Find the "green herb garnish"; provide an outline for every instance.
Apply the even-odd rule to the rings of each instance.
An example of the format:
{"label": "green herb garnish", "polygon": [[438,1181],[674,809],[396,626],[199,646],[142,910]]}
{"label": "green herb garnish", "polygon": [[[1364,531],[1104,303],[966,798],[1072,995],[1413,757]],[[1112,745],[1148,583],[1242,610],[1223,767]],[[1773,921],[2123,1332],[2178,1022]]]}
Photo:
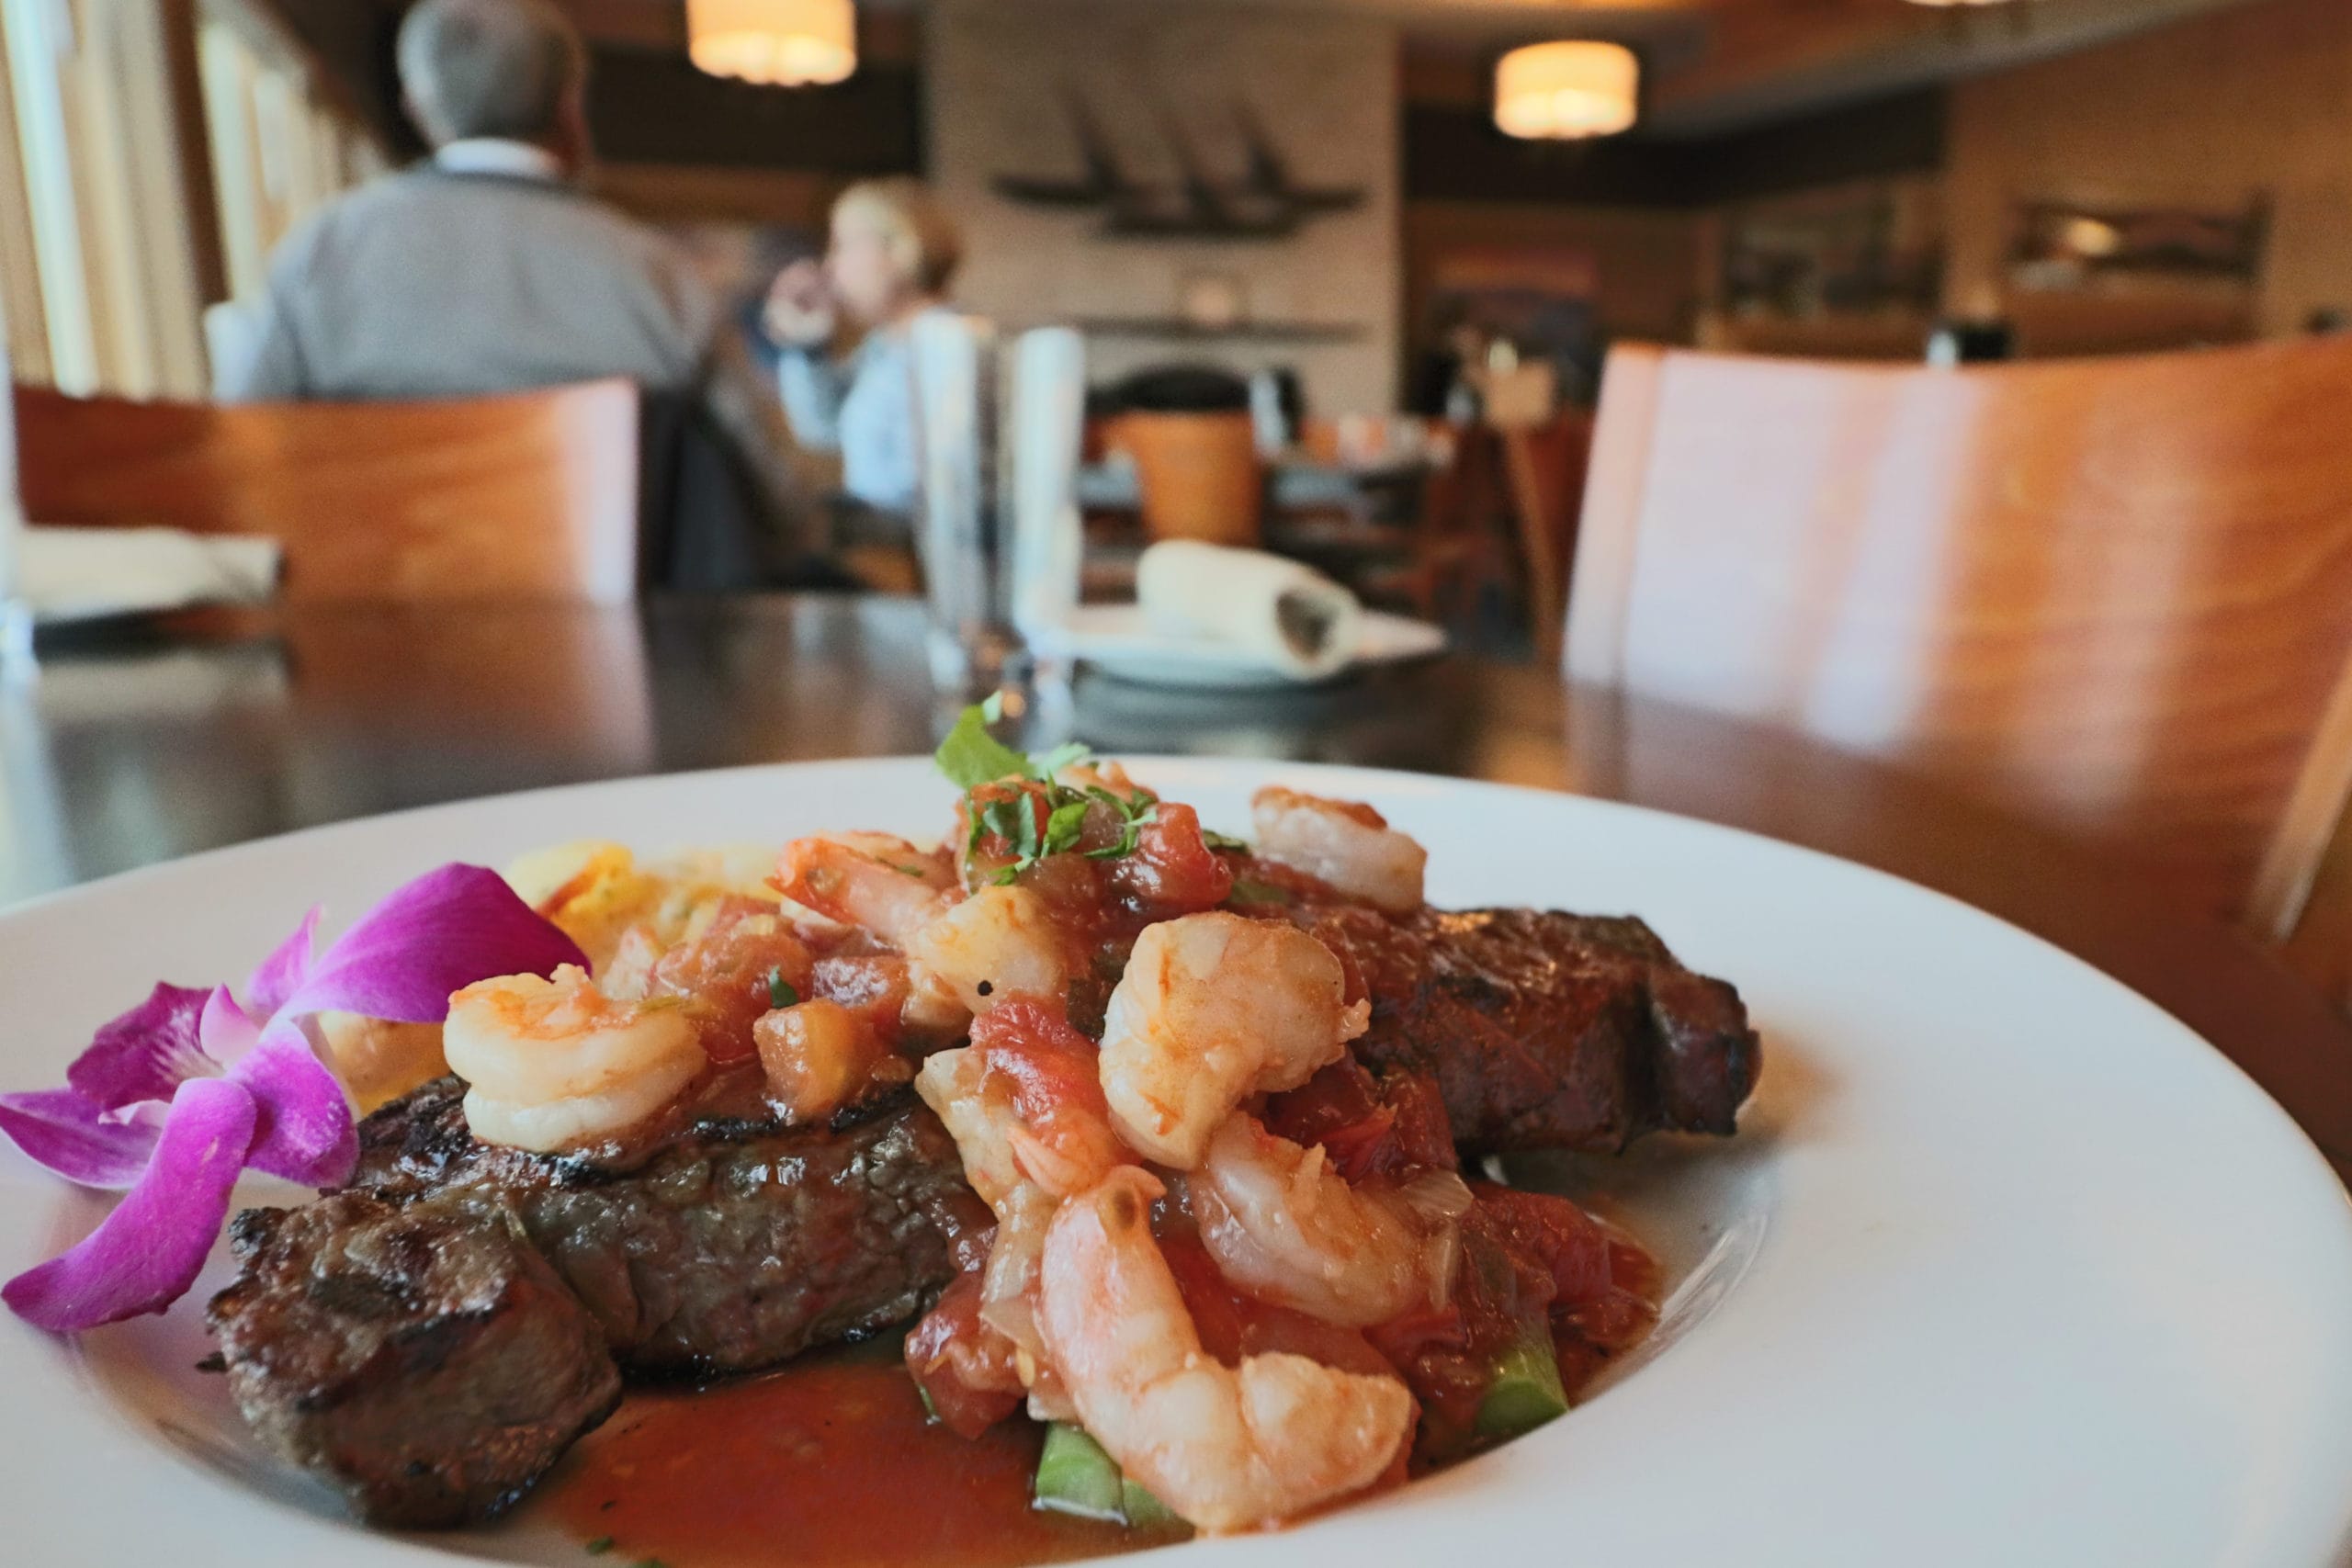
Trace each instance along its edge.
{"label": "green herb garnish", "polygon": [[1248,840],[1204,828],[1202,834],[1204,844],[1213,852],[1235,852],[1246,853],[1250,852],[1251,846]]}
{"label": "green herb garnish", "polygon": [[934,754],[935,764],[950,781],[967,792],[977,786],[1009,777],[1028,775],[1031,759],[999,741],[988,732],[987,724],[1001,716],[1001,702],[993,695],[984,704],[965,707]]}
{"label": "green herb garnish", "polygon": [[1296,901],[1290,892],[1277,886],[1244,878],[1237,878],[1232,886],[1229,900],[1239,903],[1288,905]]}
{"label": "green herb garnish", "polygon": [[[1085,852],[1091,859],[1110,859],[1136,852],[1141,829],[1154,819],[1158,798],[1144,791],[1130,799],[1096,785],[1076,788],[1059,782],[1058,773],[1092,757],[1090,748],[1072,740],[1039,755],[1025,755],[994,739],[986,726],[1001,716],[1001,704],[993,696],[987,703],[965,708],[936,751],[934,761],[940,772],[965,792],[967,858],[988,834],[1001,838],[1012,849],[1015,858],[995,874],[995,883],[1005,886],[1046,856],[1077,850],[1091,806],[1105,806],[1116,813],[1121,836],[1112,843]],[[1012,786],[1010,792],[984,801],[976,797],[979,789],[1001,784]]]}
{"label": "green herb garnish", "polygon": [[608,1535],[596,1538],[584,1543],[584,1551],[591,1556],[601,1556],[610,1551],[615,1544],[614,1537]]}
{"label": "green herb garnish", "polygon": [[767,977],[767,987],[772,1008],[779,1010],[797,1005],[801,999],[795,987],[783,976],[780,967],[770,969]]}
{"label": "green herb garnish", "polygon": [[1156,820],[1157,798],[1147,792],[1141,793],[1132,799],[1124,798],[1108,790],[1092,787],[1086,792],[1090,799],[1110,807],[1120,814],[1122,835],[1114,843],[1088,852],[1089,858],[1102,859],[1122,857],[1134,852],[1138,846],[1141,829]]}

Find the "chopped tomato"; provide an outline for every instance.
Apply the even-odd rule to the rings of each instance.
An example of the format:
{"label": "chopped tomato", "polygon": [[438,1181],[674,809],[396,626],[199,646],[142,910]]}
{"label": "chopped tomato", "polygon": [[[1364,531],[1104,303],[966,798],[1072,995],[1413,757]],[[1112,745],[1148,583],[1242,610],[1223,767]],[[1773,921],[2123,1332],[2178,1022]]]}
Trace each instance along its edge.
{"label": "chopped tomato", "polygon": [[1162,802],[1154,807],[1153,818],[1140,829],[1135,852],[1110,861],[1114,888],[1156,920],[1211,909],[1224,903],[1232,892],[1233,872],[1227,861],[1207,847],[1196,812],[1192,807]]}
{"label": "chopped tomato", "polygon": [[904,1083],[911,1074],[910,1065],[888,1054],[864,1016],[821,998],[813,998],[765,1013],[753,1024],[752,1032],[771,1095],[798,1124],[822,1122],[865,1093],[876,1082]]}
{"label": "chopped tomato", "polygon": [[1441,1096],[1432,1081],[1419,1075],[1398,1072],[1377,1079],[1351,1055],[1323,1068],[1299,1089],[1269,1099],[1264,1125],[1277,1135],[1303,1145],[1321,1145],[1340,1174],[1352,1183],[1373,1175],[1395,1175],[1415,1168],[1455,1169],[1458,1163]]}
{"label": "chopped tomato", "polygon": [[908,1369],[940,1423],[966,1439],[975,1439],[1019,1409],[1025,1395],[1015,1367],[1012,1342],[980,1321],[982,1275],[977,1271],[961,1274],[906,1338],[903,1352]]}
{"label": "chopped tomato", "polygon": [[770,906],[750,898],[731,897],[723,901],[715,919],[699,937],[671,949],[652,964],[650,994],[688,997],[705,1050],[713,1063],[725,1064],[749,1059],[755,1050],[752,1026],[775,1007],[784,987],[797,996],[809,985],[814,959],[807,945]]}
{"label": "chopped tomato", "polygon": [[1397,1156],[1405,1168],[1459,1168],[1459,1157],[1442,1093],[1434,1078],[1423,1074],[1397,1070],[1383,1077],[1382,1097],[1396,1117],[1392,1134]]}
{"label": "chopped tomato", "polygon": [[1568,1199],[1481,1181],[1473,1185],[1480,1224],[1496,1241],[1543,1269],[1551,1282],[1551,1304],[1558,1312],[1600,1301],[1614,1288],[1611,1235],[1599,1221]]}
{"label": "chopped tomato", "polygon": [[1039,896],[1070,929],[1083,930],[1096,916],[1103,901],[1102,875],[1099,863],[1080,854],[1065,852],[1045,856],[1022,871],[1017,879],[1020,886]]}
{"label": "chopped tomato", "polygon": [[892,954],[875,953],[853,955],[838,954],[819,958],[812,966],[807,995],[830,1000],[863,1016],[880,1040],[895,1044],[902,1033],[901,1015],[911,988],[907,960]]}
{"label": "chopped tomato", "polygon": [[1476,1416],[1505,1352],[1533,1338],[1551,1340],[1562,1361],[1563,1382],[1571,1392],[1609,1355],[1638,1339],[1655,1318],[1653,1266],[1638,1247],[1567,1200],[1481,1182],[1472,1184],[1476,1203],[1462,1221],[1462,1258],[1451,1300],[1443,1309],[1419,1312],[1370,1330],[1367,1337],[1397,1365],[1426,1413],[1419,1450],[1424,1460],[1443,1461],[1477,1446]]}

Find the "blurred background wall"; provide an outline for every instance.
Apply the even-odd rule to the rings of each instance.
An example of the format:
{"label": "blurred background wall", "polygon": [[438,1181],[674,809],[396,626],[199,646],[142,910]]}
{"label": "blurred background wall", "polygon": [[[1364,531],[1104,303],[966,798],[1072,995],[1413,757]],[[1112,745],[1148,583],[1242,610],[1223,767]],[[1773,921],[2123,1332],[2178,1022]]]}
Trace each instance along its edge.
{"label": "blurred background wall", "polygon": [[[1277,363],[1296,367],[1315,407],[1383,408],[1394,400],[1398,363],[1398,31],[1390,21],[1272,10],[1261,14],[1046,0],[1007,7],[998,0],[947,0],[930,12],[925,65],[931,175],[964,222],[969,257],[958,291],[970,307],[1019,326],[1075,318],[1089,326],[1090,373],[1102,379],[1179,355],[1242,371]],[[1224,187],[1249,178],[1252,141],[1279,158],[1291,182],[1352,196],[1352,203],[1252,240],[1197,233],[1120,234],[1102,208],[1057,209],[1010,197],[997,185],[1003,175],[1075,178],[1084,172],[1071,105],[1081,104],[1123,175],[1164,191],[1195,172]]]}

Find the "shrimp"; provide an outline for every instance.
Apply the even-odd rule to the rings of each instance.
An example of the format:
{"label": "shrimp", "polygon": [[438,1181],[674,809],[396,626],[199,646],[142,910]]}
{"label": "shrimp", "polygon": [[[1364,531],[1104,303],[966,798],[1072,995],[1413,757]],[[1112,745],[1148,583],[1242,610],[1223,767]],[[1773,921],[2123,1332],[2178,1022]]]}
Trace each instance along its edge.
{"label": "shrimp", "polygon": [[1055,1369],[1084,1427],[1125,1470],[1181,1516],[1204,1530],[1222,1532],[1267,1526],[1370,1485],[1390,1466],[1411,1434],[1416,1406],[1404,1383],[1394,1377],[1343,1371],[1288,1352],[1260,1354],[1228,1367],[1205,1353],[1174,1278],[1151,1233],[1149,1211],[1161,1185],[1142,1169],[1123,1167],[1090,1193],[1061,1205],[1046,1237],[1037,1318]]}
{"label": "shrimp", "polygon": [[1389,828],[1385,818],[1370,806],[1320,797],[1271,786],[1253,795],[1252,807],[1259,855],[1317,878],[1337,890],[1393,913],[1408,912],[1422,904],[1426,850],[1412,839]]}
{"label": "shrimp", "polygon": [[1107,1005],[1099,1072],[1114,1125],[1128,1145],[1151,1160],[1180,1170],[1196,1166],[1211,1134],[1246,1097],[1295,1088],[1343,1053],[1345,1044],[1369,1026],[1369,1002],[1344,1003],[1345,976],[1338,959],[1316,938],[1293,928],[1213,911],[1159,923],[1145,929]]}
{"label": "shrimp", "polygon": [[967,1013],[983,1014],[1008,997],[1023,994],[1058,1000],[1066,993],[1070,973],[1070,944],[1040,896],[1025,886],[986,886],[935,916],[912,933],[905,945],[913,979],[954,998]]}
{"label": "shrimp", "polygon": [[464,1102],[469,1126],[479,1139],[541,1152],[583,1143],[642,1120],[664,1106],[704,1068],[706,1058],[694,1021],[677,1003],[614,1000],[594,988],[583,969],[563,964],[548,979],[527,975],[483,980],[453,995],[442,1037],[448,1066],[469,1085]]}
{"label": "shrimp", "polygon": [[976,1047],[965,1047],[936,1052],[925,1058],[914,1079],[917,1093],[940,1119],[957,1145],[968,1184],[1002,1220],[1006,1202],[1025,1181],[1010,1134],[1015,1122],[1009,1106],[989,1104],[986,1090],[988,1072],[985,1057]]}
{"label": "shrimp", "polygon": [[1045,1234],[1058,1200],[1025,1175],[1014,1138],[1021,1123],[1008,1094],[991,1094],[986,1054],[977,1046],[936,1052],[925,1060],[915,1079],[917,1092],[940,1118],[956,1145],[968,1183],[999,1220],[983,1276],[979,1320],[1012,1343],[1015,1365],[1025,1386],[1032,1382],[1044,1356],[1032,1309]]}
{"label": "shrimp", "polygon": [[1096,1080],[1094,1049],[1046,1004],[1020,997],[975,1023],[971,1046],[937,1053],[927,1058],[916,1079],[917,1090],[947,1126],[964,1157],[967,1179],[983,1201],[997,1208],[1023,1185],[1032,1185],[1055,1200],[1091,1189],[1112,1168],[1131,1158],[1111,1128],[1103,1094]]}
{"label": "shrimp", "polygon": [[[1062,1198],[1094,1187],[1114,1167],[1131,1158],[1110,1128],[1090,1043],[1046,1005],[1024,997],[1008,1002],[975,1023],[972,1046],[934,1053],[915,1077],[917,1092],[943,1121],[957,1145],[968,1182],[999,1219],[982,1287],[981,1320],[1013,1342],[1024,1382],[1037,1394],[1043,1348],[1035,1325],[1033,1303],[1046,1228]],[[1061,1416],[1046,1389],[1045,1409]]]}
{"label": "shrimp", "polygon": [[830,919],[864,930],[903,951],[918,931],[951,906],[954,873],[939,852],[922,850],[902,839],[881,833],[846,832],[804,838],[787,844],[780,856],[775,886],[786,897]]}
{"label": "shrimp", "polygon": [[1474,1200],[1454,1172],[1429,1171],[1398,1188],[1351,1187],[1318,1147],[1306,1147],[1270,1134],[1248,1116],[1237,1113],[1217,1129],[1188,1186],[1202,1240],[1225,1279],[1250,1295],[1347,1327],[1364,1327],[1394,1319],[1414,1309],[1442,1306],[1450,1292],[1459,1248],[1454,1223]]}

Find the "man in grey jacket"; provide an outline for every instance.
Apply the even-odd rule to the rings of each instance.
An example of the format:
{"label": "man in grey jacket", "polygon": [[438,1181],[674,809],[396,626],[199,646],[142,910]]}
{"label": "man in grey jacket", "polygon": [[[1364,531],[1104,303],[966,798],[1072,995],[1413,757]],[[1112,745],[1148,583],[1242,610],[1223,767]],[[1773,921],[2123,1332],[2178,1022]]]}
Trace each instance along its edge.
{"label": "man in grey jacket", "polygon": [[[802,499],[787,460],[791,439],[775,394],[713,295],[668,241],[574,187],[591,155],[584,110],[586,52],[576,32],[545,0],[421,0],[404,19],[397,43],[400,77],[410,114],[435,151],[431,161],[347,194],[290,233],[275,256],[249,352],[217,370],[216,391],[224,400],[405,399],[490,394],[616,376],[633,378],[650,392],[697,396],[717,431],[766,493],[774,525],[799,536],[818,515]],[[808,549],[817,541],[797,536],[776,544]]]}

